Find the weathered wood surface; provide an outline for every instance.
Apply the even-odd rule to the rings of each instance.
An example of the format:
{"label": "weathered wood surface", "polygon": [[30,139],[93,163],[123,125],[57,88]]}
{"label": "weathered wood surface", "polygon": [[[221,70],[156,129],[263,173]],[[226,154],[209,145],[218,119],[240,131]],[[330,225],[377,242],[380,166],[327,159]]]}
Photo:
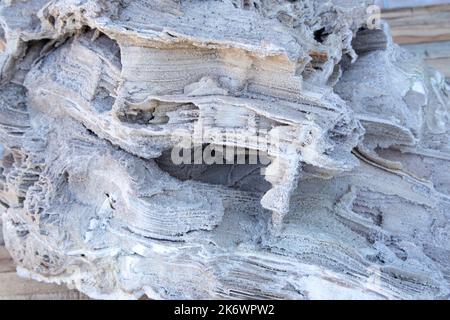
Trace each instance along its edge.
{"label": "weathered wood surface", "polygon": [[[450,5],[441,5],[421,8],[407,8],[384,11],[383,18],[389,22],[395,41],[423,58],[431,65],[440,70],[450,79]],[[4,245],[1,228],[0,224],[0,299],[86,299],[85,296],[74,290],[70,290],[64,286],[52,285],[37,282],[20,278],[16,273],[15,266]]]}
{"label": "weathered wood surface", "polygon": [[21,278],[16,273],[16,268],[14,263],[8,252],[4,246],[0,224],[0,300],[71,300],[76,300],[85,299],[87,298],[76,290],[69,290],[66,286],[62,286],[47,284]]}
{"label": "weathered wood surface", "polygon": [[16,273],[16,269],[13,261],[3,245],[0,249],[0,300],[62,300],[76,300],[85,299],[87,298],[76,290],[69,290],[67,287],[50,284],[41,283],[34,281],[21,278]]}

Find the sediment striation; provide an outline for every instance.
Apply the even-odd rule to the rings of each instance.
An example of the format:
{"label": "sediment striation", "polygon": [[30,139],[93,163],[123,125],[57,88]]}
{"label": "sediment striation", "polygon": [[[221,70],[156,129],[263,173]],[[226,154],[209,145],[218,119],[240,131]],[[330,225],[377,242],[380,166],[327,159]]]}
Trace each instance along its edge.
{"label": "sediment striation", "polygon": [[[442,76],[393,43],[387,24],[371,25],[370,1],[258,0],[11,0],[0,3],[0,153],[0,210],[5,243],[18,266],[18,274],[41,281],[66,284],[96,298],[209,299],[337,299],[448,299],[450,295],[450,91]],[[192,156],[190,162],[177,163],[180,154]]]}

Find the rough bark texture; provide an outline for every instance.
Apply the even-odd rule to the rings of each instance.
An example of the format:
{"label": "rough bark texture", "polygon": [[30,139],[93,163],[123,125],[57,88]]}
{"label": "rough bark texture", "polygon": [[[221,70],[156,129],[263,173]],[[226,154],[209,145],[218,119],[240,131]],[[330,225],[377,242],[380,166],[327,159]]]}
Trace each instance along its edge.
{"label": "rough bark texture", "polygon": [[[3,147],[0,171],[0,205],[5,243],[18,266],[19,275],[42,281],[68,284],[94,298],[242,298],[320,299],[324,298],[429,299],[448,298],[450,293],[450,112],[449,92],[443,77],[392,43],[386,24],[375,30],[368,28],[367,1],[345,0],[322,1],[304,0],[177,0],[8,0],[0,5],[1,38],[0,141]],[[203,150],[214,148],[216,158],[221,155],[219,146],[237,147],[247,157],[256,150],[268,161],[251,164],[173,164],[171,150],[188,137]],[[270,141],[263,149],[258,140]]]}

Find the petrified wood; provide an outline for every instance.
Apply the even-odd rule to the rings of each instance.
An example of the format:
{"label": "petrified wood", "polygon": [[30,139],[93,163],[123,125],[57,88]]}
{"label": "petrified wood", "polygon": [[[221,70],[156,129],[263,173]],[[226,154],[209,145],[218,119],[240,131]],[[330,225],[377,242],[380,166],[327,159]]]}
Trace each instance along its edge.
{"label": "petrified wood", "polygon": [[239,298],[321,299],[325,298],[446,299],[450,290],[450,97],[444,77],[393,43],[387,24],[371,25],[368,8],[372,1],[341,0],[325,1],[303,0],[112,0],[8,0],[0,5],[1,40],[0,135],[2,158],[0,166],[0,204],[5,242],[22,276],[46,282],[67,284],[94,298]]}

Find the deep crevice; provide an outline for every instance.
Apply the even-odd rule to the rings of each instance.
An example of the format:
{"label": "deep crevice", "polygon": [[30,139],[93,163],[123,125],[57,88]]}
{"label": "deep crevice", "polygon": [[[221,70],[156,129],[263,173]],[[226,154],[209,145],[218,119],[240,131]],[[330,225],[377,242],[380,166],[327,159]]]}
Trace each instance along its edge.
{"label": "deep crevice", "polygon": [[[238,190],[243,191],[263,193],[267,192],[271,187],[270,183],[261,174],[261,170],[267,166],[265,161],[262,161],[258,156],[258,161],[251,161],[252,158],[251,151],[246,150],[246,155],[239,158],[243,161],[245,157],[245,164],[237,164],[238,158],[236,154],[233,162],[235,164],[227,164],[225,159],[222,156],[218,157],[223,159],[224,164],[185,164],[175,165],[171,158],[172,154],[172,150],[166,150],[160,157],[155,160],[159,167],[170,175],[182,181],[192,180],[215,185],[221,185]],[[191,154],[191,159],[196,159],[195,152],[204,152],[208,145],[205,144],[185,151]],[[210,154],[215,157],[214,150]]]}
{"label": "deep crevice", "polygon": [[322,43],[326,40],[329,35],[329,33],[327,33],[325,27],[322,28],[318,30],[314,31],[314,38],[318,43]]}

